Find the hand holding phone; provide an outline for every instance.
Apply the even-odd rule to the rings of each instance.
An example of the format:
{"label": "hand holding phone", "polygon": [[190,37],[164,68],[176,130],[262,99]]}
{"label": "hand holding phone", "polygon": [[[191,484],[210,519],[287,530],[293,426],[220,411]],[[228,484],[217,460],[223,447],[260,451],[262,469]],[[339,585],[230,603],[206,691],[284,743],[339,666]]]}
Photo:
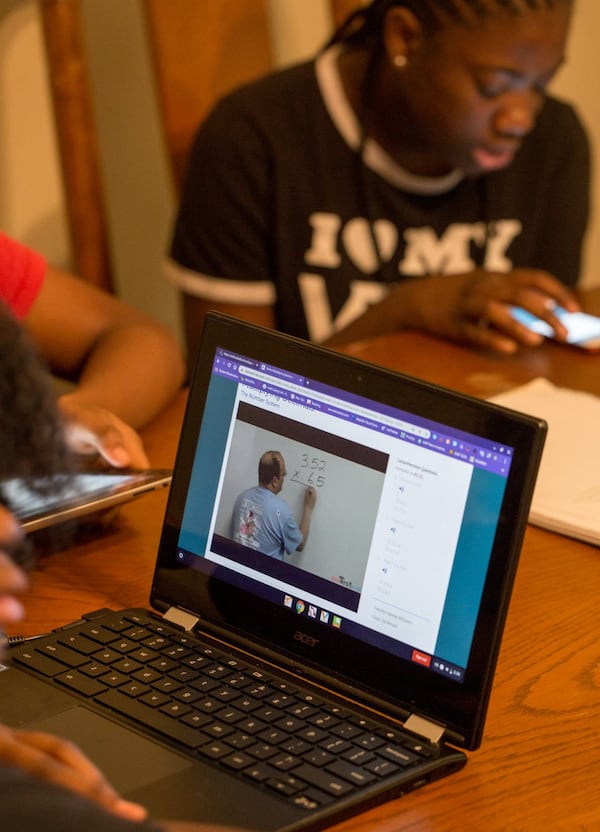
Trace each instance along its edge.
{"label": "hand holding phone", "polygon": [[[582,312],[569,312],[561,307],[556,307],[553,312],[567,330],[567,344],[592,352],[600,351],[600,317]],[[552,327],[546,322],[520,307],[512,306],[510,311],[513,318],[531,330],[553,340],[557,335]]]}

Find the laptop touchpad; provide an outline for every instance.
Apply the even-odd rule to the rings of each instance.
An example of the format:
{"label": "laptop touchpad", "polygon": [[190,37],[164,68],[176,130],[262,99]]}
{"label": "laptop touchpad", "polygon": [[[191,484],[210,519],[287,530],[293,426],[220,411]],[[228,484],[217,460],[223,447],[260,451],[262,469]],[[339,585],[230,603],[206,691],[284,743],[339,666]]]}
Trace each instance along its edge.
{"label": "laptop touchpad", "polygon": [[122,727],[83,707],[75,707],[63,713],[41,720],[27,727],[63,736],[75,742],[103,772],[110,772],[110,781],[120,794],[145,805],[155,817],[167,817],[180,820],[202,820],[208,823],[232,824],[241,829],[255,829],[250,824],[256,816],[263,817],[261,827],[265,832],[288,824],[299,818],[299,811],[277,800],[278,811],[274,812],[273,799],[250,786],[200,763],[195,763]]}
{"label": "laptop touchpad", "polygon": [[104,772],[110,772],[110,782],[123,795],[190,766],[189,760],[154,743],[82,707],[75,707],[63,713],[57,714],[27,727],[31,730],[38,730],[58,735],[72,741]]}

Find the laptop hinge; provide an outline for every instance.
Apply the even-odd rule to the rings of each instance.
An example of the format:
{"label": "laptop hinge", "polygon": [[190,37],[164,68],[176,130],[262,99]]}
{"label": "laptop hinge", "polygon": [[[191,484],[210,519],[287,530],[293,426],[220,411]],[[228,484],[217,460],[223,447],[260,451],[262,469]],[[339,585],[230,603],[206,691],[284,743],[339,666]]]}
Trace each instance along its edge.
{"label": "laptop hinge", "polygon": [[434,743],[438,743],[442,737],[445,731],[444,726],[430,721],[415,714],[411,714],[404,723],[405,728],[425,738],[430,742]]}
{"label": "laptop hinge", "polygon": [[196,616],[177,607],[171,606],[163,615],[164,619],[186,631],[192,631],[198,623],[200,619]]}

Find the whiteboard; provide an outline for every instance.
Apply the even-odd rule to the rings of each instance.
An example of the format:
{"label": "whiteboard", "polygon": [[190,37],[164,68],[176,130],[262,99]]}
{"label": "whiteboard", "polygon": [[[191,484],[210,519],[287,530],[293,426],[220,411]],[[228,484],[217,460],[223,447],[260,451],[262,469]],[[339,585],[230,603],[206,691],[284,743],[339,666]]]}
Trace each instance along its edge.
{"label": "whiteboard", "polygon": [[279,451],[285,460],[287,476],[279,496],[287,502],[299,523],[306,488],[309,483],[315,488],[316,498],[307,542],[303,551],[285,555],[285,562],[360,592],[362,585],[384,479],[383,473],[290,438],[277,435],[263,428],[238,420],[235,425],[216,518],[214,532],[229,538],[233,504],[240,492],[258,483],[258,462],[264,451]]}

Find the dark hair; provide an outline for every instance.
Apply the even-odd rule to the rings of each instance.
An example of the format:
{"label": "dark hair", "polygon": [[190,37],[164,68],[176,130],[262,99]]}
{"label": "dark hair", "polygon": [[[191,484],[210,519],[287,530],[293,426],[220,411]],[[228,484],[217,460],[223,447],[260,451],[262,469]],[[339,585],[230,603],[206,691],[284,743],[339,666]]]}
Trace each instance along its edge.
{"label": "dark hair", "polygon": [[[37,494],[55,493],[69,486],[71,473],[76,469],[75,459],[66,446],[63,425],[57,406],[52,377],[40,359],[27,333],[0,301],[0,502],[10,510],[10,498],[3,494],[2,482],[17,477],[26,479],[30,490]],[[49,532],[42,544],[27,538],[9,552],[13,559],[26,569],[33,567],[36,551],[45,548],[49,550],[67,544],[72,530],[65,525],[60,533]]]}
{"label": "dark hair", "polygon": [[522,15],[528,11],[556,7],[564,3],[570,3],[574,0],[374,0],[368,5],[360,8],[350,15],[334,33],[328,44],[342,43],[351,46],[373,45],[381,41],[382,26],[385,15],[389,9],[395,6],[401,6],[410,10],[420,22],[426,32],[430,33],[441,28],[448,23],[461,23],[466,24],[473,19],[485,20],[500,12],[506,12],[516,15]]}
{"label": "dark hair", "polygon": [[51,378],[40,361],[25,331],[0,302],[0,481],[17,476],[27,478],[36,489],[44,490],[53,474],[69,472],[71,466],[70,457],[65,445],[63,427],[57,410]]}
{"label": "dark hair", "polygon": [[281,466],[279,452],[275,451],[267,451],[262,456],[259,462],[258,475],[259,484],[264,485],[269,484],[274,477],[281,477]]}
{"label": "dark hair", "polygon": [[[26,480],[29,490],[35,494],[54,494],[69,486],[71,473],[75,470],[74,459],[65,445],[63,425],[57,408],[50,374],[40,361],[32,344],[23,328],[0,301],[0,502],[10,510],[10,498],[3,493],[2,482],[17,477]],[[44,538],[34,541],[29,537],[10,549],[11,557],[25,569],[32,568],[37,552],[52,550],[69,542],[71,531],[65,526],[60,533],[49,532]]]}

